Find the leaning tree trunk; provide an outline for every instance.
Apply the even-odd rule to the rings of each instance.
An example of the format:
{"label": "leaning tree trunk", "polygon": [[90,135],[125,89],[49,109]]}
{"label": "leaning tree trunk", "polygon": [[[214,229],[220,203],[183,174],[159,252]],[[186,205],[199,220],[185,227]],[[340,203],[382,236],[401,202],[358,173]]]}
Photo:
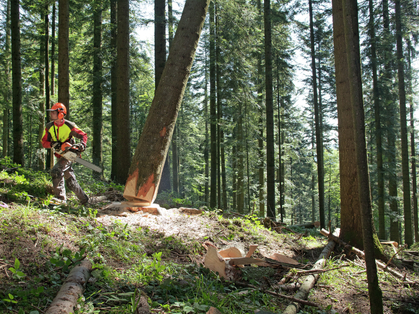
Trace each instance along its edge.
{"label": "leaning tree trunk", "polygon": [[164,164],[175,124],[190,72],[210,0],[187,0],[183,12],[170,52],[153,101],[129,171],[129,176],[125,186],[124,197],[129,201],[139,204],[149,205],[154,201],[157,193]]}

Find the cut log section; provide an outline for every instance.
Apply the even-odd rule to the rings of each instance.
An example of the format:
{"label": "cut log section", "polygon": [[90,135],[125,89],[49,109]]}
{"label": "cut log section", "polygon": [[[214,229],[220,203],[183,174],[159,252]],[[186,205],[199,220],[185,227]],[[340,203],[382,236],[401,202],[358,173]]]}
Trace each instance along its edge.
{"label": "cut log section", "polygon": [[74,267],[69,274],[69,275],[60,289],[57,295],[52,302],[45,314],[63,314],[74,313],[74,308],[77,304],[78,298],[82,295],[84,287],[88,280],[90,276],[90,272],[92,268],[91,262],[87,260],[83,260],[80,265]]}

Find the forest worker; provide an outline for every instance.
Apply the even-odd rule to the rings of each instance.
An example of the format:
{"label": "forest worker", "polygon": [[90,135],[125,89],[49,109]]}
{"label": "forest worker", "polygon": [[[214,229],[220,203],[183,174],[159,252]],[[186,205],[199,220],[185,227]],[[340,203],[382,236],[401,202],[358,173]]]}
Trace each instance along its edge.
{"label": "forest worker", "polygon": [[[68,143],[73,145],[73,148],[78,150],[81,152],[85,150],[87,141],[87,134],[77,127],[76,123],[63,119],[66,115],[67,111],[66,107],[61,103],[57,103],[50,108],[46,110],[49,111],[51,121],[47,123],[42,136],[42,146],[47,149],[52,148],[59,150],[63,143]],[[53,203],[60,204],[66,204],[66,194],[65,183],[67,183],[67,187],[76,194],[81,204],[86,204],[89,199],[77,181],[72,166],[72,162],[55,153],[55,156],[59,159],[51,170],[51,174],[53,185],[54,194],[55,196],[52,200]],[[79,138],[81,142],[75,145],[75,138]]]}

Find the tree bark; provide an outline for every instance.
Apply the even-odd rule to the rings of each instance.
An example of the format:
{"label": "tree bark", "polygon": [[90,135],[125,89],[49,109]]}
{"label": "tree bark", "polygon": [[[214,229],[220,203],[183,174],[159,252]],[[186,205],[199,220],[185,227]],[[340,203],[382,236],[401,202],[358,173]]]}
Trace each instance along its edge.
{"label": "tree bark", "polygon": [[[94,26],[93,69],[93,93],[92,97],[93,117],[93,138],[92,145],[93,151],[92,156],[94,165],[103,166],[102,145],[103,122],[102,121],[102,51],[101,47],[102,37],[102,0],[96,0],[94,4],[93,21]],[[102,174],[98,172],[93,172],[96,178],[101,178]]]}
{"label": "tree bark", "polygon": [[210,208],[216,208],[217,204],[217,148],[216,141],[217,137],[216,130],[217,132],[216,121],[216,69],[215,58],[216,54],[215,47],[215,6],[214,1],[211,1],[209,10],[210,20],[210,41],[209,45],[210,63],[210,144],[211,164],[210,169],[211,173],[210,178]]}
{"label": "tree bark", "polygon": [[[117,149],[117,124],[118,126],[117,117],[117,84],[116,61],[115,57],[111,59],[111,120],[112,124],[111,128],[112,136],[112,152],[111,175],[111,179],[116,181],[117,177],[118,166]],[[110,43],[110,48],[114,56],[116,55],[117,47],[117,0],[110,0],[110,32],[111,36]]]}
{"label": "tree bark", "polygon": [[117,144],[116,155],[117,169],[115,175],[115,181],[121,184],[127,181],[130,164],[131,155],[130,150],[130,106],[129,91],[130,87],[129,82],[129,0],[118,0],[117,17],[117,28],[118,32],[117,37],[117,56],[116,65],[117,87],[116,120],[117,124],[116,133],[116,140]]}
{"label": "tree bark", "polygon": [[41,10],[41,21],[45,21],[40,35],[40,51],[39,60],[40,64],[39,69],[39,91],[40,97],[38,119],[38,125],[37,148],[38,150],[36,155],[37,167],[40,170],[44,170],[45,166],[45,151],[43,148],[41,141],[42,134],[45,127],[45,103],[49,90],[46,89],[46,85],[48,82],[48,39],[48,4]]}
{"label": "tree bark", "polygon": [[384,178],[383,159],[382,140],[381,117],[381,107],[379,95],[377,71],[377,62],[376,43],[373,0],[369,0],[369,10],[370,18],[368,27],[369,29],[369,34],[371,42],[371,53],[370,57],[371,61],[371,66],[373,81],[373,96],[375,120],[375,132],[377,156],[376,162],[377,168],[377,194],[379,225],[378,235],[380,239],[386,239],[384,203]]}
{"label": "tree bark", "polygon": [[70,101],[69,88],[69,0],[59,0],[59,19],[58,42],[58,102],[62,103],[66,106],[67,110],[66,118],[70,120],[70,106],[69,99]]}
{"label": "tree bark", "polygon": [[52,302],[45,314],[54,314],[58,313],[62,314],[67,313],[73,313],[74,309],[77,305],[78,299],[83,293],[84,288],[90,276],[90,272],[92,268],[91,262],[87,260],[83,260],[80,265],[76,266],[71,270],[69,274],[57,295]]}
{"label": "tree bark", "polygon": [[272,40],[271,17],[271,13],[270,0],[264,0],[264,23],[265,45],[265,73],[266,95],[266,123],[267,145],[267,156],[266,154],[267,162],[267,216],[276,221],[275,186],[275,173],[274,140],[273,102],[272,73]]}
{"label": "tree bark", "polygon": [[13,102],[13,145],[14,151],[13,158],[13,162],[24,166],[23,132],[22,103],[21,75],[20,34],[19,5],[19,0],[11,0],[11,22],[12,44],[12,80]]}
{"label": "tree bark", "polygon": [[321,228],[325,228],[324,194],[324,174],[323,151],[321,121],[320,116],[321,114],[318,101],[317,83],[315,55],[314,30],[313,21],[313,17],[312,0],[309,0],[310,28],[311,56],[312,77],[313,91],[313,99],[315,122],[316,147],[317,159],[318,188],[319,198],[319,209]]}
{"label": "tree bark", "polygon": [[396,22],[397,53],[398,71],[398,85],[399,91],[400,113],[401,140],[402,160],[403,190],[404,221],[405,237],[405,243],[410,247],[413,243],[412,220],[411,207],[409,163],[408,147],[407,134],[406,103],[404,69],[404,59],[402,41],[401,9],[401,5],[400,0],[395,0]]}
{"label": "tree bark", "polygon": [[124,197],[129,201],[147,205],[153,203],[157,194],[163,166],[167,153],[178,113],[189,76],[199,39],[209,4],[209,0],[186,0],[183,12],[161,79],[154,98],[130,168],[127,182],[125,186]]}
{"label": "tree bark", "polygon": [[[397,162],[396,157],[397,152],[396,143],[396,124],[393,118],[397,113],[396,105],[390,92],[384,87],[384,95],[383,99],[387,102],[386,115],[388,117],[386,121],[387,126],[388,156],[388,168],[389,180],[388,178],[389,186],[390,210],[391,214],[390,219],[390,240],[400,243],[399,222],[397,218],[399,214],[398,201],[397,171],[396,166]],[[394,74],[392,70],[392,58],[393,52],[389,49],[385,49],[384,54],[384,66],[383,81],[385,86],[391,86]],[[383,19],[384,47],[390,47],[394,44],[389,40],[392,36],[390,30],[388,0],[383,0]]]}
{"label": "tree bark", "polygon": [[348,71],[348,81],[350,89],[350,98],[352,109],[353,121],[353,125],[355,136],[355,142],[356,164],[358,179],[358,195],[360,203],[362,228],[363,232],[363,244],[365,252],[365,259],[367,267],[368,291],[369,292],[371,313],[383,313],[382,291],[379,286],[374,252],[375,248],[374,241],[379,239],[374,239],[374,235],[375,229],[373,224],[369,182],[367,154],[366,150],[364,113],[360,61],[358,23],[358,11],[357,2],[352,0],[343,0],[344,33],[346,46]]}
{"label": "tree bark", "polygon": [[416,162],[415,134],[414,115],[413,91],[412,86],[412,74],[411,57],[411,53],[413,48],[411,45],[411,41],[409,40],[408,48],[409,50],[408,55],[409,75],[408,79],[409,83],[409,91],[410,113],[410,123],[411,133],[410,135],[411,139],[410,143],[411,147],[411,155],[412,189],[412,204],[414,223],[414,236],[415,242],[419,242],[419,237],[418,226],[419,222],[418,215],[417,185]]}
{"label": "tree bark", "polygon": [[358,180],[357,169],[353,165],[354,160],[356,160],[355,149],[355,143],[353,127],[352,109],[350,101],[350,92],[348,78],[348,67],[346,53],[342,1],[340,0],[333,0],[333,25],[334,37],[337,99],[338,113],[339,149],[340,179],[341,213],[341,238],[352,245],[363,249],[362,237],[358,236],[362,234],[362,228],[360,212],[360,205],[358,195]]}
{"label": "tree bark", "polygon": [[[165,66],[166,60],[166,41],[165,30],[166,26],[165,15],[165,0],[155,0],[154,5],[155,3],[155,27],[154,31],[155,37],[154,36],[155,46],[155,89],[157,90],[159,82]],[[169,192],[171,191],[170,172],[170,165],[168,155],[165,160],[160,184],[160,190]]]}
{"label": "tree bark", "polygon": [[10,49],[11,27],[10,23],[11,15],[11,0],[7,0],[6,13],[6,20],[5,43],[5,77],[4,98],[3,121],[3,132],[2,136],[3,150],[3,157],[8,156],[9,152],[9,113],[11,98],[11,89],[10,82],[13,80],[10,76],[10,63],[11,53]]}

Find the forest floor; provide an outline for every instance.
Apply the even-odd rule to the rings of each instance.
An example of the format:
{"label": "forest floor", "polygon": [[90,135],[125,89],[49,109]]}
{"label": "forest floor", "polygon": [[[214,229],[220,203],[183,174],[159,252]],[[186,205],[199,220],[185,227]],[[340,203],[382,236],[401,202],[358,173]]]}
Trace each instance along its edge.
{"label": "forest floor", "polygon": [[[312,267],[329,241],[315,229],[287,228],[267,226],[255,215],[240,215],[219,210],[209,211],[182,207],[182,200],[163,195],[156,200],[163,208],[158,213],[132,212],[117,205],[123,200],[121,188],[103,183],[94,187],[92,183],[86,184],[91,200],[88,206],[79,206],[73,195],[66,206],[49,206],[49,185],[47,176],[40,180],[34,178],[32,172],[19,169],[13,173],[7,164],[0,173],[0,313],[44,313],[61,286],[72,267],[85,257],[93,262],[93,270],[83,297],[79,299],[76,313],[140,313],[135,305],[139,295],[145,296],[149,307],[145,313],[207,313],[212,306],[224,313],[282,313],[291,301],[283,296],[293,297],[306,276],[304,272]],[[315,306],[301,306],[298,313],[370,313],[365,266],[364,260],[336,245],[308,298]],[[305,269],[284,265],[259,266],[251,265],[235,269],[235,277],[227,281],[207,269],[203,263],[206,252],[204,242],[210,242],[220,249],[233,246],[246,253],[253,244],[259,245],[251,257],[262,258],[277,253],[298,261]],[[416,284],[408,284],[385,271],[379,270],[380,287],[383,293],[384,313],[419,313],[419,278],[414,270],[401,267],[399,271]]]}

